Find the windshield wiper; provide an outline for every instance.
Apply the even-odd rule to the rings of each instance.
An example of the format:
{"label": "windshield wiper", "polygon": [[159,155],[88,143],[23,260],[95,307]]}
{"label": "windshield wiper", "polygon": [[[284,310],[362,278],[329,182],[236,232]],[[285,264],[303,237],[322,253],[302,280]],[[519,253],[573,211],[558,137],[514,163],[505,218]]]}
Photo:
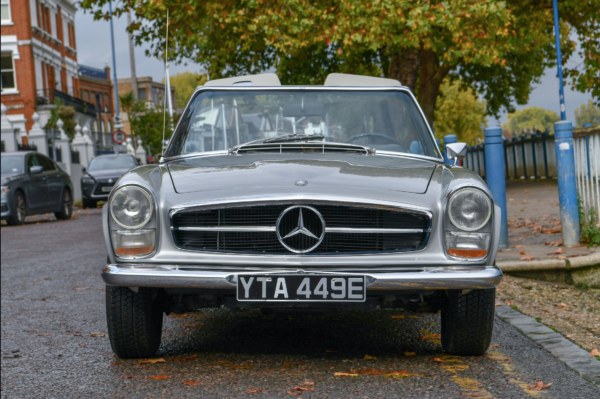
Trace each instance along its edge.
{"label": "windshield wiper", "polygon": [[270,143],[285,142],[292,141],[307,140],[322,139],[326,137],[323,135],[317,135],[295,134],[289,134],[287,135],[283,135],[263,140],[262,143]]}

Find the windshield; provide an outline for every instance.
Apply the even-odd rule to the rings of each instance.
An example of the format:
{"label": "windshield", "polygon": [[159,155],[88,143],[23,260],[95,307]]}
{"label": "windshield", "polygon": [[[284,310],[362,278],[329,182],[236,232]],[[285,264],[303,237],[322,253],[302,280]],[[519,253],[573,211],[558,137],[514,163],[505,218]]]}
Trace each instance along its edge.
{"label": "windshield", "polygon": [[400,91],[380,91],[292,90],[288,91],[250,90],[222,91],[214,90],[199,93],[192,101],[182,117],[166,155],[168,157],[206,151],[227,150],[240,144],[259,139],[267,139],[289,134],[325,136],[317,140],[362,145],[378,150],[440,157],[423,118],[412,98],[407,93]]}
{"label": "windshield", "polygon": [[126,156],[108,156],[102,157],[94,158],[91,162],[88,168],[89,171],[101,170],[118,169],[128,169],[132,168],[136,166],[136,162],[132,157]]}
{"label": "windshield", "polygon": [[24,162],[23,157],[17,156],[2,156],[1,159],[1,174],[23,173],[23,164]]}

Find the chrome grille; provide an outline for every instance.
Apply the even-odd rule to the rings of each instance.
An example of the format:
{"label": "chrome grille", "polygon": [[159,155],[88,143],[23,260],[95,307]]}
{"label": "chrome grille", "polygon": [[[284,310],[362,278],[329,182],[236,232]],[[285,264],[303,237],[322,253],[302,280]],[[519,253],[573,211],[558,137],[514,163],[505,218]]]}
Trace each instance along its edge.
{"label": "chrome grille", "polygon": [[[306,255],[319,255],[353,253],[383,253],[420,250],[426,245],[431,221],[429,216],[425,213],[409,210],[392,208],[302,203],[317,210],[322,216],[326,226],[323,240],[320,245]],[[244,253],[249,254],[290,254],[291,252],[282,245],[277,236],[276,228],[279,216],[295,203],[232,207],[204,210],[180,210],[173,214],[171,219],[174,241],[179,248],[198,251]],[[281,219],[280,233],[287,234],[296,227],[297,212],[292,218]],[[287,244],[297,247],[308,247],[312,241],[305,236],[299,235],[291,238]],[[308,229],[320,235],[318,222],[307,215],[305,222]]]}

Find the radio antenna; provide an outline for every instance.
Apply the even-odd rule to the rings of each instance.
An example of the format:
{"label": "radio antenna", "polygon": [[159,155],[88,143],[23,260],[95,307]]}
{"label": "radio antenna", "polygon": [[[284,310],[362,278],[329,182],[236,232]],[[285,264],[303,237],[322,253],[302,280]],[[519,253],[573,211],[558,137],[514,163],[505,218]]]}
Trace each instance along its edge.
{"label": "radio antenna", "polygon": [[[165,88],[170,90],[168,82],[169,77],[168,76],[168,40],[169,18],[169,11],[167,8],[167,16],[166,33],[165,56]],[[165,144],[164,146],[165,139],[166,117],[166,99],[167,95],[166,90],[163,96],[163,132],[161,146],[161,153],[164,158],[164,152]]]}

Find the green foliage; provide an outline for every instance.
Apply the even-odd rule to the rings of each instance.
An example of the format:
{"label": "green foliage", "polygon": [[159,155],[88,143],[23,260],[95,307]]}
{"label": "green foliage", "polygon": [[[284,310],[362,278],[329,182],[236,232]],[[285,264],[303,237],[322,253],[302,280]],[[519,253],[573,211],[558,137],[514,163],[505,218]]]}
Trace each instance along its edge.
{"label": "green foliage", "polygon": [[581,199],[579,202],[580,236],[580,242],[587,245],[588,247],[593,246],[600,246],[600,229],[597,224],[597,219],[598,217],[595,208],[592,207],[589,211],[587,217],[581,204]]}
{"label": "green foliage", "polygon": [[122,110],[126,113],[130,113],[136,101],[134,95],[133,91],[130,91],[122,95],[119,95],[119,103]]}
{"label": "green foliage", "polygon": [[[341,72],[397,78],[416,93],[428,119],[432,122],[440,84],[448,74],[461,78],[464,85],[473,87],[485,98],[488,112],[497,116],[502,108],[513,111],[512,103],[526,104],[533,83],[538,83],[546,68],[555,66],[552,0],[525,0],[508,2],[501,0],[383,0],[361,1],[325,0],[317,2],[306,0],[163,0],[157,1],[129,0],[118,3],[114,12],[117,16],[132,8],[137,21],[129,27],[138,45],[147,44],[152,49],[147,53],[164,58],[166,11],[170,12],[170,61],[183,62],[190,60],[205,67],[213,79],[275,69],[284,84],[322,84],[327,73]],[[577,91],[590,92],[595,99],[600,99],[600,10],[597,0],[562,0],[560,4],[561,42],[564,66],[576,50],[584,62],[577,68],[564,68],[564,75]],[[108,18],[105,5],[110,0],[81,0],[81,9],[94,11],[96,19]],[[576,48],[574,37],[579,39],[580,49]]]}
{"label": "green foliage", "polygon": [[196,72],[183,72],[170,77],[170,85],[176,89],[176,104],[173,105],[178,108],[184,108],[195,90],[199,86],[203,86],[207,80],[206,74],[200,74]]}
{"label": "green foliage", "polygon": [[579,108],[575,109],[575,113],[576,127],[582,127],[586,124],[590,124],[593,126],[600,125],[600,108],[594,106],[593,101],[589,100],[586,108],[586,104],[581,104]]}
{"label": "green foliage", "polygon": [[62,99],[56,98],[54,102],[55,107],[52,108],[50,117],[45,127],[47,129],[57,129],[57,123],[59,119],[64,122],[63,129],[67,135],[72,141],[75,135],[75,128],[77,123],[74,119],[76,112],[74,107],[65,105]]}
{"label": "green foliage", "polygon": [[553,132],[554,122],[559,121],[560,117],[555,112],[537,107],[529,107],[507,115],[508,121],[503,124],[502,128],[508,130],[516,135],[524,130],[533,130],[534,128],[542,132],[547,131]]}
{"label": "green foliage", "polygon": [[[137,138],[141,138],[144,145],[149,145],[151,150],[151,154],[162,152],[163,123],[165,127],[165,139],[170,139],[172,132],[170,125],[170,119],[168,114],[166,114],[166,124],[163,118],[164,114],[162,110],[158,110],[150,105],[153,103],[148,103],[141,101],[134,101],[128,110],[128,115],[132,133]],[[121,101],[129,99],[120,97]]]}
{"label": "green foliage", "polygon": [[459,142],[465,142],[470,145],[476,144],[478,138],[483,138],[483,127],[487,125],[485,102],[480,100],[472,89],[466,89],[462,88],[461,82],[457,80],[451,83],[447,78],[443,83],[440,89],[441,95],[437,102],[435,113],[434,129],[436,137],[442,140],[444,136],[451,134],[457,135]]}

